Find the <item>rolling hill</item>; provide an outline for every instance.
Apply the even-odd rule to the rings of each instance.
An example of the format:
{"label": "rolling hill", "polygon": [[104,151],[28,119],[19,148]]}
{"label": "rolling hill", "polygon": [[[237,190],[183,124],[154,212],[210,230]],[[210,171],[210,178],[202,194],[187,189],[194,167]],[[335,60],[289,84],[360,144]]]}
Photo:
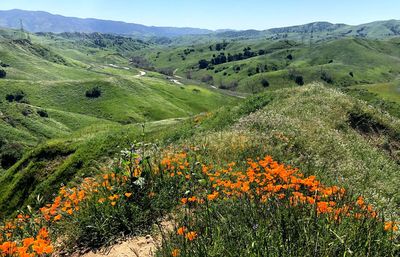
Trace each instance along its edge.
{"label": "rolling hill", "polygon": [[[6,255],[18,245],[18,252],[35,251],[41,256],[55,252],[56,256],[69,256],[110,245],[127,237],[150,234],[152,226],[170,222],[170,230],[162,234],[163,245],[157,249],[156,256],[265,256],[298,256],[398,256],[400,243],[396,223],[400,216],[400,197],[398,186],[400,167],[400,46],[398,21],[387,21],[355,26],[322,22],[263,31],[210,31],[194,29],[160,28],[117,22],[63,17],[41,12],[12,11],[0,13],[0,25],[18,28],[15,19],[21,17],[31,33],[10,29],[0,29],[0,256]],[[156,38],[152,36],[166,36],[175,38]]]}
{"label": "rolling hill", "polygon": [[[37,187],[46,188],[51,184],[66,183],[79,175],[91,173],[95,162],[103,163],[131,140],[139,137],[142,133],[140,124],[145,124],[146,133],[162,133],[165,126],[171,126],[181,120],[197,114],[210,111],[224,105],[229,105],[237,101],[234,97],[200,86],[179,83],[168,80],[166,76],[152,72],[144,72],[135,68],[129,64],[129,59],[118,52],[129,52],[148,47],[144,42],[127,39],[125,46],[129,44],[130,50],[121,45],[111,46],[116,41],[120,42],[121,38],[101,35],[110,47],[100,47],[93,43],[95,39],[81,35],[57,36],[45,34],[39,35],[31,35],[30,39],[22,38],[9,30],[2,30],[0,44],[1,63],[7,74],[5,78],[0,79],[0,149],[2,196],[8,195],[7,191],[17,192],[27,178],[30,182],[31,186],[16,194],[18,201],[6,205],[16,207],[28,202],[32,203],[33,191],[43,194]],[[20,158],[22,167],[10,169]],[[3,214],[6,208],[4,201],[1,208]]]}

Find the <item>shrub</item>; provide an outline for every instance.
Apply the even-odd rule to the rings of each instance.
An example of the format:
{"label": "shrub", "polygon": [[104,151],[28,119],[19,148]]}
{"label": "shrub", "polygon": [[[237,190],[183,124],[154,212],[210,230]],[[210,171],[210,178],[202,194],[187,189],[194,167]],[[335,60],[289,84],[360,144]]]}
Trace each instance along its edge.
{"label": "shrub", "polygon": [[174,72],[174,69],[172,68],[166,67],[168,68],[161,68],[157,69],[157,73],[158,72],[164,75],[169,76],[173,76]]}
{"label": "shrub", "polygon": [[333,83],[333,79],[331,75],[328,72],[324,71],[323,71],[321,75],[321,79],[326,82],[326,83],[331,84]]}
{"label": "shrub", "polygon": [[0,69],[0,78],[5,78],[6,76],[6,71],[2,69]]}
{"label": "shrub", "polygon": [[213,76],[209,75],[206,75],[202,77],[201,80],[202,82],[207,83],[212,85],[214,83],[214,79]]}
{"label": "shrub", "polygon": [[296,77],[298,77],[300,75],[298,71],[297,70],[293,68],[289,68],[288,71],[288,75],[289,79],[295,81]]}
{"label": "shrub", "polygon": [[11,167],[13,165],[22,157],[23,151],[23,146],[17,143],[10,143],[6,144],[1,147],[0,162],[2,168],[7,169]]}
{"label": "shrub", "polygon": [[303,76],[299,75],[297,75],[294,80],[296,84],[302,86],[300,85],[304,85],[304,81]]}
{"label": "shrub", "polygon": [[8,102],[13,102],[15,98],[13,94],[7,94],[5,98]]}
{"label": "shrub", "polygon": [[199,66],[199,69],[206,69],[208,67],[209,63],[207,60],[203,59],[198,62]]}
{"label": "shrub", "polygon": [[38,109],[40,110],[37,110],[37,114],[41,117],[48,117],[49,116],[46,110],[42,109]]}
{"label": "shrub", "polygon": [[96,86],[91,89],[86,91],[85,95],[87,96],[85,97],[92,98],[97,98],[101,96],[102,92],[100,87]]}
{"label": "shrub", "polygon": [[354,77],[354,73],[353,72],[349,72],[349,76]]}
{"label": "shrub", "polygon": [[261,81],[261,83],[264,88],[269,87],[270,84],[269,83],[267,79],[263,78]]}
{"label": "shrub", "polygon": [[16,91],[15,93],[11,94],[7,94],[5,98],[8,102],[13,102],[13,101],[17,102],[21,102],[22,104],[22,102],[27,103],[27,100],[23,98],[25,98],[25,93],[21,90]]}

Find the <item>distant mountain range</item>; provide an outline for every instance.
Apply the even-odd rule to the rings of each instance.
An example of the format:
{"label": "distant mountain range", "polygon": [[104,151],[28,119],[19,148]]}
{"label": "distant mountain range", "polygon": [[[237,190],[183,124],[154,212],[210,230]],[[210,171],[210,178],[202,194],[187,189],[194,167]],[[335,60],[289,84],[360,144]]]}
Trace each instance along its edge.
{"label": "distant mountain range", "polygon": [[190,28],[161,27],[149,26],[118,21],[113,21],[88,18],[87,19],[77,18],[51,14],[51,13],[40,11],[28,11],[13,9],[14,10],[0,11],[0,27],[12,28],[16,29],[20,28],[20,22],[22,19],[24,29],[31,32],[51,32],[55,33],[70,32],[77,32],[94,33],[92,32],[119,34],[124,35],[151,36],[161,36],[172,37],[186,35],[195,35],[212,33],[213,31],[204,29]]}
{"label": "distant mountain range", "polygon": [[356,37],[378,39],[394,37],[400,36],[400,20],[388,20],[386,21],[377,21],[365,24],[357,25],[355,26],[343,24],[334,24],[327,22],[315,22],[302,25],[279,28],[275,28],[261,31],[257,30],[231,31],[226,31],[218,34],[219,37],[228,38],[257,38],[264,37],[272,39],[282,39],[311,40],[316,41],[321,40],[334,39],[346,37]]}
{"label": "distant mountain range", "polygon": [[124,35],[139,36],[174,37],[189,35],[200,35],[213,34],[214,36],[226,38],[255,38],[264,37],[274,39],[279,39],[316,40],[324,40],[333,38],[348,37],[381,38],[400,36],[400,20],[378,21],[355,26],[343,24],[334,24],[327,22],[316,22],[302,25],[264,30],[245,30],[239,31],[226,29],[214,31],[205,29],[193,28],[159,27],[143,25],[118,21],[114,21],[95,19],[90,18],[86,19],[62,16],[40,11],[27,11],[15,9],[14,10],[0,11],[0,27],[12,28],[16,29],[20,28],[20,22],[22,19],[24,29],[31,32],[51,32],[55,33],[70,32],[78,32],[91,33],[95,32]]}

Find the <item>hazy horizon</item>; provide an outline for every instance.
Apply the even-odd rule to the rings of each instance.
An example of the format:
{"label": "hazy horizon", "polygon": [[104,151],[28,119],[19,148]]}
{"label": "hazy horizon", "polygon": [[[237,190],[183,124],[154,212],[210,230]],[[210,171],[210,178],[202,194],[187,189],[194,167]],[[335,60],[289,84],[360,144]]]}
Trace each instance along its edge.
{"label": "hazy horizon", "polygon": [[60,0],[56,2],[49,0],[38,0],[33,3],[28,0],[16,0],[12,2],[0,2],[0,10],[18,9],[30,11],[43,11],[68,17],[91,18],[141,24],[148,26],[179,27],[188,27],[215,30],[223,29],[244,30],[252,29],[261,30],[272,28],[299,25],[314,22],[344,23],[350,25],[356,25],[381,20],[400,19],[400,15],[396,10],[400,9],[400,2],[389,0],[376,2],[371,0],[363,1],[355,0],[350,3],[342,0],[321,2],[313,0],[301,1],[290,0],[278,3],[269,3],[260,0],[238,1],[233,2],[225,0],[215,2],[208,0],[195,2],[180,0],[168,1],[154,0],[145,2],[139,1],[115,0],[111,6],[109,1],[101,0],[88,0],[83,3],[76,0]]}

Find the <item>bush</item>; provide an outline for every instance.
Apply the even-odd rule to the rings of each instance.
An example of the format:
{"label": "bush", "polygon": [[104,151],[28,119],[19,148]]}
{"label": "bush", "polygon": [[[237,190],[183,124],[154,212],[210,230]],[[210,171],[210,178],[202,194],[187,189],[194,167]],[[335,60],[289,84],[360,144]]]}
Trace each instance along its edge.
{"label": "bush", "polygon": [[333,79],[331,75],[325,71],[323,71],[321,75],[321,79],[326,82],[326,83],[331,84],[333,83]]}
{"label": "bush", "polygon": [[100,88],[97,86],[91,89],[86,91],[85,95],[87,96],[85,97],[92,98],[96,98],[100,97],[102,93],[101,88]]}
{"label": "bush", "polygon": [[22,102],[27,103],[27,100],[23,98],[25,98],[25,93],[21,90],[16,91],[15,93],[11,94],[7,94],[5,98],[8,102],[13,102],[13,101],[17,102],[21,102],[22,104]]}
{"label": "bush", "polygon": [[207,83],[212,85],[214,83],[214,79],[213,76],[209,75],[206,75],[202,77],[201,80],[202,82]]}
{"label": "bush", "polygon": [[6,76],[6,71],[1,69],[0,70],[0,78],[5,78]]}
{"label": "bush", "polygon": [[304,85],[304,81],[303,76],[299,75],[297,75],[294,80],[297,85]]}
{"label": "bush", "polygon": [[304,80],[302,76],[297,70],[293,68],[289,68],[288,73],[289,79],[294,81],[297,85],[304,85]]}
{"label": "bush", "polygon": [[23,154],[23,146],[17,143],[9,143],[11,144],[6,144],[1,147],[0,162],[2,168],[7,169],[14,165],[22,156]]}
{"label": "bush", "polygon": [[47,119],[48,115],[47,111],[43,109],[39,109],[38,111],[37,109],[37,114],[41,117],[46,117]]}
{"label": "bush", "polygon": [[261,83],[264,88],[269,87],[270,84],[269,83],[267,79],[263,78],[261,81]]}
{"label": "bush", "polygon": [[174,72],[174,69],[172,68],[161,68],[157,69],[157,71],[158,72],[164,75],[169,76],[173,76]]}
{"label": "bush", "polygon": [[207,60],[203,59],[198,62],[199,66],[199,69],[206,69],[208,67],[209,63]]}

